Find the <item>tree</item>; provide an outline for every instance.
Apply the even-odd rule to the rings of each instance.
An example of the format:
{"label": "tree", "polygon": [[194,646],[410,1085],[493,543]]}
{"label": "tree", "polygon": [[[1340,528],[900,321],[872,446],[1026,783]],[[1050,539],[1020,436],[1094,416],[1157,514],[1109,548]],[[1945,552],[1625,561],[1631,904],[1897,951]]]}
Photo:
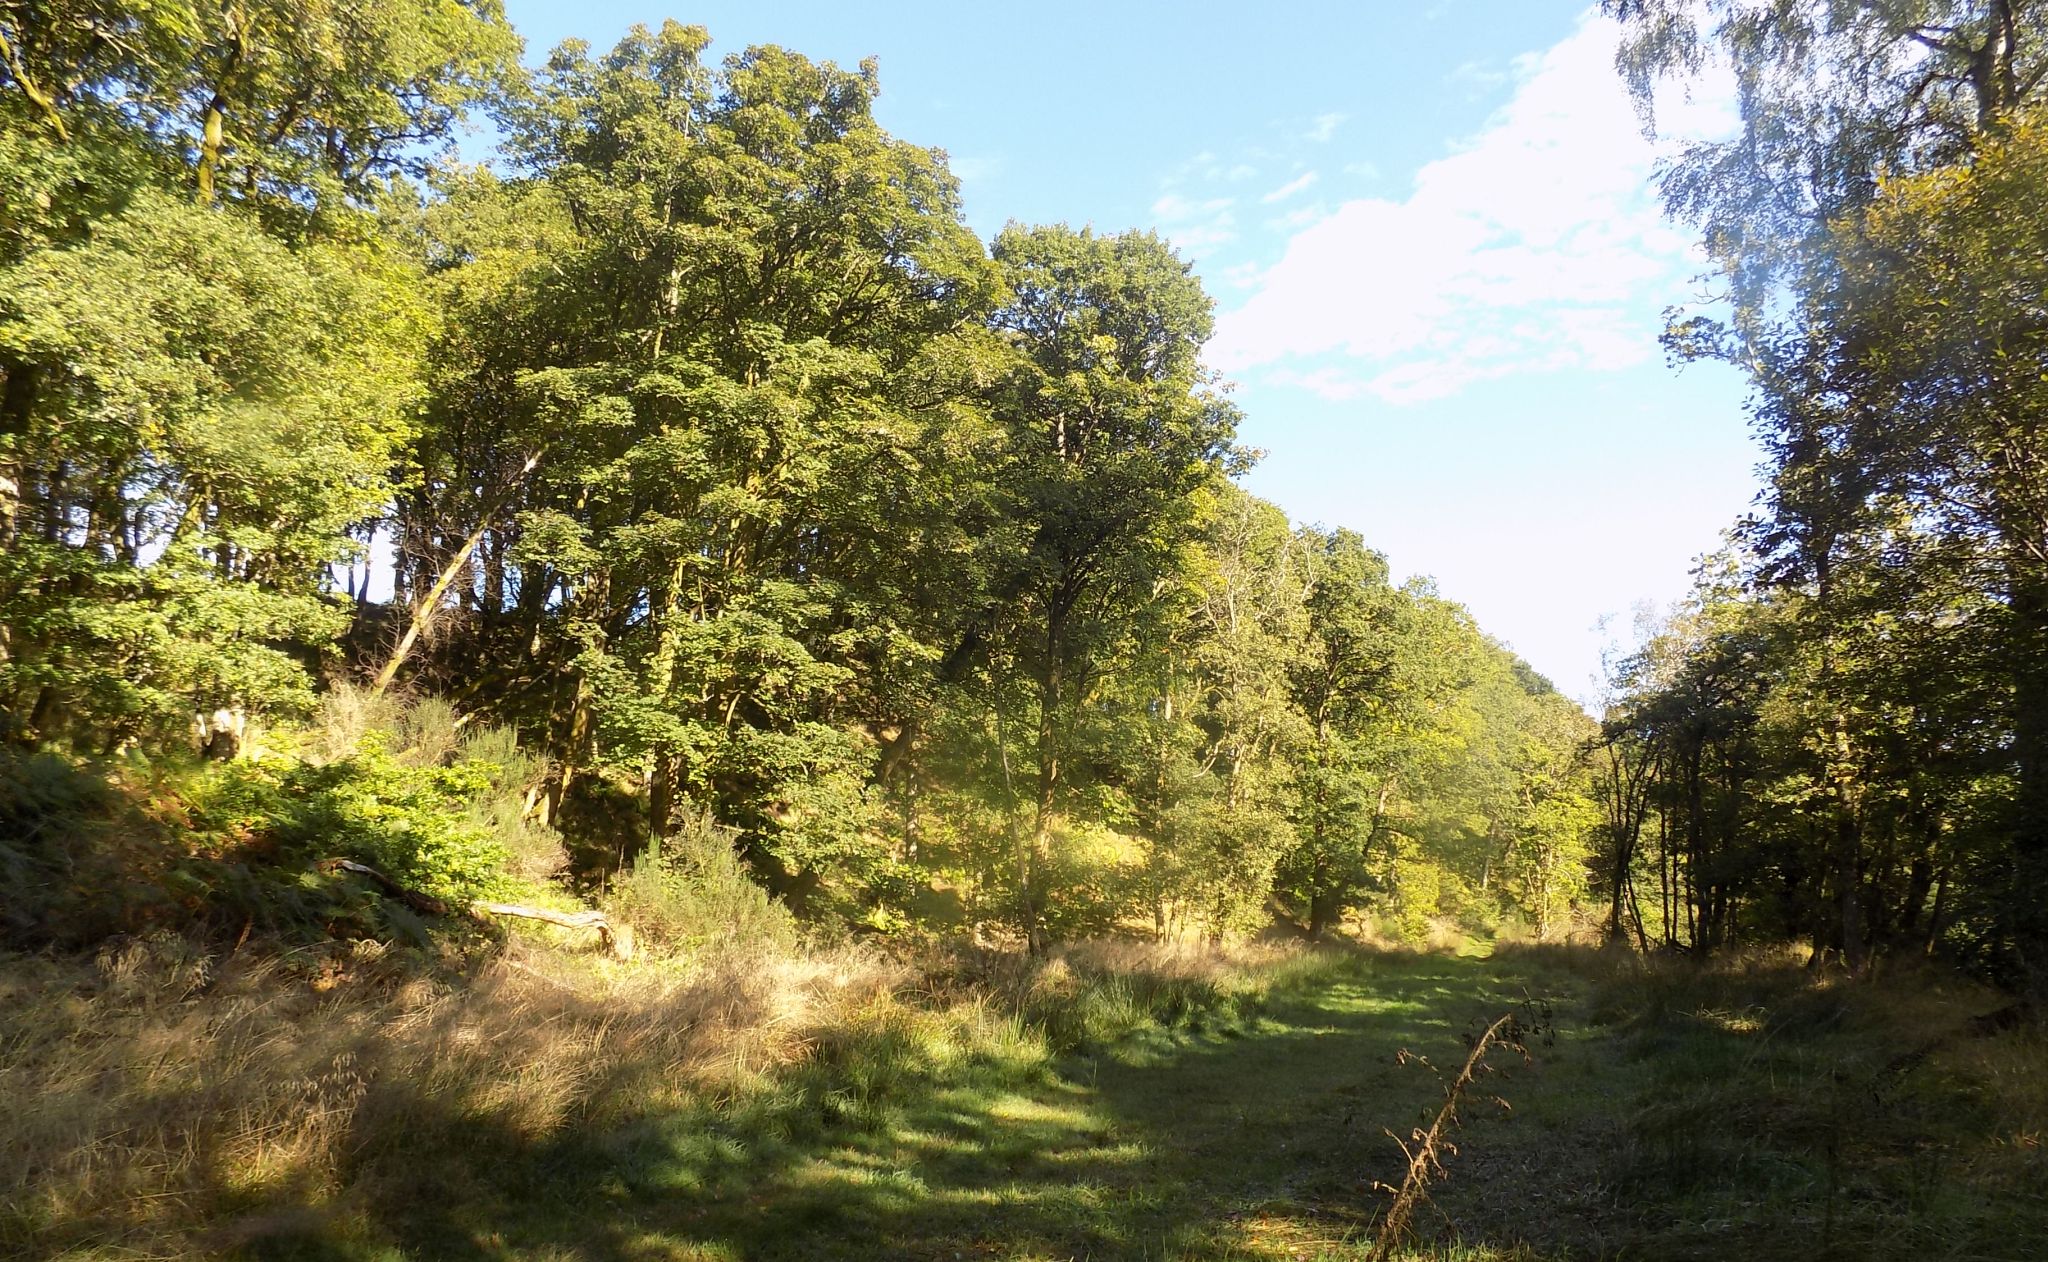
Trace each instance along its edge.
{"label": "tree", "polygon": [[1079,709],[1112,661],[1122,622],[1169,577],[1176,552],[1195,527],[1191,495],[1222,472],[1230,455],[1237,411],[1205,383],[1196,355],[1211,331],[1210,303],[1187,264],[1150,233],[1105,237],[1061,227],[1029,229],[1011,226],[998,237],[993,251],[1010,293],[993,320],[1016,354],[993,398],[994,413],[1010,433],[1011,464],[1002,474],[1028,538],[1019,568],[1018,609],[1008,628],[1016,660],[1036,686],[1036,788],[1030,839],[1017,858],[1022,924],[1034,942],[1041,941],[1044,906],[1040,884],[1062,788],[1063,762]]}
{"label": "tree", "polygon": [[467,329],[446,344],[422,465],[431,474],[401,513],[402,588],[417,601],[473,540],[476,562],[457,599],[469,613],[448,647],[528,645],[528,663],[489,684],[493,704],[546,734],[559,766],[558,803],[585,769],[632,778],[646,795],[647,827],[659,835],[687,796],[741,830],[754,860],[796,894],[872,856],[868,786],[874,731],[904,696],[954,606],[921,588],[952,582],[961,457],[976,441],[972,405],[995,271],[958,217],[956,188],[939,155],[893,139],[873,121],[874,68],[846,71],[771,48],[750,49],[715,72],[703,64],[704,31],[669,22],[657,33],[638,28],[601,60],[575,44],[559,49],[512,121],[527,177],[506,186],[479,178],[435,225],[464,302],[505,318],[498,336]]}
{"label": "tree", "polygon": [[1221,481],[1197,498],[1204,510],[1204,537],[1187,549],[1181,582],[1187,597],[1167,614],[1179,622],[1171,632],[1139,640],[1134,656],[1152,657],[1150,669],[1141,657],[1130,671],[1148,690],[1133,706],[1150,760],[1133,775],[1155,874],[1155,926],[1165,927],[1167,903],[1190,908],[1215,935],[1256,927],[1266,917],[1277,866],[1296,842],[1287,809],[1292,770],[1304,746],[1307,728],[1291,694],[1290,670],[1304,640],[1306,587],[1299,542],[1281,510]]}
{"label": "tree", "polygon": [[519,45],[496,0],[370,0],[366,3],[159,0],[139,6],[96,0],[13,0],[0,7],[0,86],[20,95],[58,143],[103,144],[111,133],[126,132],[185,174],[201,203],[225,193],[280,208],[296,199],[367,198],[383,178],[398,173],[422,174],[465,110],[491,94],[518,57]]}
{"label": "tree", "polygon": [[1294,782],[1298,799],[1293,818],[1300,842],[1286,860],[1286,888],[1303,911],[1309,935],[1318,936],[1332,923],[1364,878],[1367,848],[1384,819],[1394,784],[1393,770],[1373,747],[1391,735],[1380,730],[1381,711],[1397,692],[1404,626],[1403,597],[1389,585],[1385,558],[1368,550],[1355,532],[1305,532],[1302,539],[1308,585],[1306,647],[1292,664],[1293,698],[1311,729]]}
{"label": "tree", "polygon": [[1748,367],[1758,387],[1756,417],[1774,466],[1763,515],[1745,529],[1759,581],[1796,595],[1782,604],[1799,651],[1786,655],[1788,695],[1805,695],[1814,713],[1796,724],[1829,839],[1824,863],[1838,922],[1822,939],[1860,967],[1866,939],[1919,916],[1926,879],[1892,890],[1870,875],[1873,848],[1890,848],[1901,817],[1914,817],[1921,872],[1932,872],[1943,810],[1964,781],[1984,785],[1982,729],[1955,706],[1964,695],[1989,700],[2013,783],[2003,845],[2017,878],[2000,881],[2007,969],[2037,972],[2048,948],[2037,890],[2048,884],[2048,685],[2037,666],[2048,638],[2048,587],[2043,584],[2036,295],[2041,169],[2027,157],[2048,69],[2039,5],[2020,0],[1819,3],[1806,0],[1617,0],[1607,6],[1628,31],[1620,62],[1647,117],[1657,85],[1721,60],[1736,74],[1743,124],[1735,139],[1694,146],[1664,176],[1665,200],[1676,215],[1699,225],[1734,306],[1727,328],[1696,317],[1673,327],[1680,351],[1725,355]]}
{"label": "tree", "polygon": [[423,0],[343,6],[38,3],[0,4],[0,176],[11,190],[0,211],[0,537],[9,557],[0,599],[10,629],[0,654],[10,729],[25,738],[85,741],[110,748],[204,708],[302,704],[309,687],[302,657],[331,639],[344,620],[320,595],[328,565],[350,555],[349,532],[382,508],[394,454],[416,418],[418,354],[433,324],[412,265],[384,231],[406,198],[386,177],[423,168],[462,110],[491,89],[518,47],[496,7]]}
{"label": "tree", "polygon": [[392,458],[414,416],[417,357],[433,323],[412,271],[394,249],[375,241],[289,248],[264,234],[252,217],[143,194],[126,213],[97,221],[86,242],[37,252],[0,273],[0,355],[12,384],[31,378],[5,450],[20,473],[18,509],[0,522],[8,544],[0,595],[0,695],[18,736],[113,748],[138,735],[183,730],[196,708],[296,708],[308,698],[305,668],[280,646],[330,639],[345,619],[320,593],[328,565],[347,555],[346,530],[384,504]]}
{"label": "tree", "polygon": [[1812,291],[1806,308],[1808,335],[1791,370],[1807,392],[1830,403],[1813,445],[1845,473],[1828,486],[1834,494],[1861,492],[1851,503],[1867,517],[1891,506],[1911,522],[1925,564],[1966,565],[1966,582],[1994,595],[1996,659],[2009,682],[2008,721],[2017,788],[2012,821],[2016,884],[2009,895],[2024,969],[2048,968],[2048,923],[2037,892],[2048,887],[2048,635],[2048,319],[2039,300],[2048,278],[2041,261],[2048,231],[2041,190],[2048,185],[2048,126],[2020,119],[2005,136],[1984,143],[1972,165],[1887,183],[1864,216],[1838,224],[1833,237],[1837,266]]}
{"label": "tree", "polygon": [[1656,127],[1656,90],[1667,81],[1689,86],[1711,65],[1732,72],[1742,126],[1734,138],[1691,143],[1661,176],[1662,193],[1673,216],[1698,227],[1710,257],[1729,279],[1746,360],[1760,352],[1774,291],[1820,259],[1828,223],[1868,203],[1881,177],[1956,164],[2048,83],[2048,41],[2038,36],[2045,7],[2036,0],[1603,0],[1603,9],[1624,26],[1617,63],[1649,132]]}

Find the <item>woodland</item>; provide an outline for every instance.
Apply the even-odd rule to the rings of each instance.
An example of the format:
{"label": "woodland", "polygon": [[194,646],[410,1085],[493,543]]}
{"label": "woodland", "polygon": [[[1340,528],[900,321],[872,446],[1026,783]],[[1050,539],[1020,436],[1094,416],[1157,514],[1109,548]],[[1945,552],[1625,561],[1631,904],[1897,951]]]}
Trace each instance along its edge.
{"label": "woodland", "polygon": [[[1128,1176],[1123,1150],[1173,1151],[1161,1081],[1240,1091],[1227,1049],[1339,1030],[1382,1059],[1519,1004],[1506,1045],[1555,1070],[1555,1142],[1490,1186],[1556,1177],[1589,1198],[1553,1219],[1452,1196],[1487,1257],[1768,1252],[2026,1257],[2048,1238],[2048,1093],[2014,1084],[2041,1061],[2048,939],[2048,6],[2028,0],[1605,0],[1641,119],[1703,72],[1733,72],[1740,128],[1682,151],[1658,176],[1671,217],[1699,236],[1711,300],[1671,314],[1665,349],[1746,372],[1764,492],[1698,565],[1690,597],[1641,621],[1590,716],[1426,580],[1401,581],[1358,533],[1299,522],[1237,485],[1254,463],[1228,383],[1202,364],[1214,306],[1191,265],[1158,233],[1013,223],[986,242],[967,226],[945,151],[889,135],[873,115],[882,76],[766,45],[725,53],[681,21],[530,56],[495,0],[0,0],[0,1010],[0,1244],[29,1256],[578,1257],[880,1256],[859,1233],[897,1230],[915,1256],[1391,1256],[1373,1188],[1403,1184],[1390,1111],[1285,1195],[1215,1181],[1234,1145],[1286,1165],[1284,1135],[1195,1134],[1222,1165]],[[1275,1051],[1291,1103],[1238,1099],[1236,1117],[1330,1127],[1353,1060]],[[1040,1196],[1016,1171],[1057,1159],[1100,1164],[1101,1197]],[[1886,1130],[1844,1131],[1846,1081],[1900,1103]],[[1760,1110],[1740,1152],[1698,1132],[1733,1107]],[[775,1196],[812,1235],[766,1233],[748,1198]],[[1614,1206],[1665,1204],[1663,1236]],[[494,139],[474,162],[455,143],[471,124]],[[960,1209],[990,1195],[1007,1236]]]}

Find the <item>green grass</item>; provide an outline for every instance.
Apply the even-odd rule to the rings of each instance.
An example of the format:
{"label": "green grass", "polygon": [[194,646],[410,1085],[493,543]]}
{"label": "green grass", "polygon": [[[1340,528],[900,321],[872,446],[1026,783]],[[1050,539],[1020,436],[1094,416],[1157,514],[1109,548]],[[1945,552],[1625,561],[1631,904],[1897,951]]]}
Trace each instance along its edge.
{"label": "green grass", "polygon": [[1024,973],[967,989],[879,992],[810,1032],[803,1054],[701,1086],[679,1085],[645,1109],[593,1088],[568,1115],[537,1129],[515,1108],[481,1109],[420,1085],[355,1132],[328,1189],[295,1201],[282,1184],[209,1208],[208,1250],[264,1259],[561,1260],[927,1258],[1362,1259],[1403,1163],[1395,1142],[1442,1104],[1442,1082],[1464,1058],[1465,1038],[1532,995],[1551,1004],[1556,1030],[1482,1080],[1405,1257],[1482,1262],[1560,1258],[2040,1258],[2048,1255],[2048,1088],[2042,1035],[2028,1028],[1978,1036],[1966,1024],[1999,998],[1936,975],[1822,985],[1782,961],[1716,969],[1646,968],[1584,951],[1509,948],[1497,954],[1333,953],[1270,961],[1254,985],[1113,969]]}
{"label": "green grass", "polygon": [[[923,1030],[892,1013],[865,1029],[856,1019],[780,1090],[722,1108],[643,1120],[615,1133],[574,1133],[535,1149],[476,1136],[504,1156],[489,1186],[477,1187],[465,1170],[437,1195],[414,1183],[395,1189],[389,1206],[362,1205],[357,1223],[412,1258],[1204,1258],[1306,1256],[1363,1242],[1380,1197],[1373,1181],[1395,1176],[1397,1152],[1381,1128],[1417,1117],[1440,1096],[1434,1077],[1395,1056],[1407,1048],[1447,1061],[1460,1054],[1459,1032],[1519,997],[1513,973],[1478,959],[1391,954],[1332,958],[1248,1004],[1129,995],[1125,979],[1084,989],[1055,1031],[1074,1043],[1063,1055],[1049,1054],[1043,1026],[983,1021]],[[1171,1026],[1145,1020],[1158,1007],[1180,1015]]]}

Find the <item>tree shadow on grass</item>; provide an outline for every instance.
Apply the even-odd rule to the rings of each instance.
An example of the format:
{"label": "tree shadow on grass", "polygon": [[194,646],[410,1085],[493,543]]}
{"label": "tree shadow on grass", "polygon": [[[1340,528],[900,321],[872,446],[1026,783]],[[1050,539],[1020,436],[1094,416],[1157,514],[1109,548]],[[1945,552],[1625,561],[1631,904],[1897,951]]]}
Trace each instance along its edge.
{"label": "tree shadow on grass", "polygon": [[599,1262],[680,1259],[1258,1257],[1364,1241],[1380,1198],[1373,1183],[1395,1176],[1400,1154],[1388,1137],[1442,1099],[1436,1077],[1395,1057],[1403,1049],[1447,1065],[1462,1053],[1458,1033],[1512,1001],[1496,967],[1483,960],[1392,953],[1362,958],[1340,978],[1272,998],[1258,1016],[1205,1028],[1202,1020],[1076,1051],[1034,1071],[996,1063],[935,1066],[873,1099],[800,1074],[757,1100],[536,1140],[455,1117],[436,1117],[433,1099],[411,1101],[419,1134],[463,1136],[460,1151],[376,1164],[408,1171],[404,1181],[360,1181],[350,1217],[369,1229],[360,1246],[341,1246],[325,1231],[268,1232],[242,1249],[259,1258],[584,1259]]}

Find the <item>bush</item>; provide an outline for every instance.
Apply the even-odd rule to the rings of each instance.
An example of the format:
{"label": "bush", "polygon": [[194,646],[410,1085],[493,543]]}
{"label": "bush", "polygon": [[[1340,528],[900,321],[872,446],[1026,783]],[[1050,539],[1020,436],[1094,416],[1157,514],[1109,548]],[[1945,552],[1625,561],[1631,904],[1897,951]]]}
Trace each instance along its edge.
{"label": "bush", "polygon": [[558,872],[564,862],[560,836],[528,819],[528,795],[544,776],[546,764],[521,749],[507,729],[485,728],[466,734],[452,708],[434,699],[398,704],[347,687],[336,692],[303,742],[308,761],[274,758],[231,763],[212,772],[196,796],[202,820],[220,832],[248,839],[257,852],[288,864],[295,872],[322,858],[348,858],[367,864],[409,888],[453,904],[503,894],[515,877],[537,882]]}
{"label": "bush", "polygon": [[468,821],[493,836],[509,857],[512,876],[530,882],[543,882],[561,875],[569,861],[561,834],[531,818],[531,806],[548,771],[547,762],[520,748],[514,733],[508,728],[492,727],[479,730],[462,740],[459,749],[461,762],[488,770],[489,787],[472,798],[467,814]]}
{"label": "bush", "polygon": [[401,884],[444,901],[463,901],[496,893],[504,882],[508,854],[495,836],[468,818],[471,802],[491,788],[490,767],[468,761],[448,767],[413,767],[399,762],[384,749],[382,738],[374,733],[355,757],[321,766],[273,759],[230,764],[201,786],[197,801],[204,822],[225,833],[247,837],[263,852],[297,870],[325,858],[349,858],[374,867]]}
{"label": "bush", "polygon": [[615,882],[607,907],[613,915],[632,924],[645,945],[691,957],[794,948],[800,935],[792,912],[753,880],[732,846],[734,831],[715,823],[708,811],[686,807],[678,812],[679,825],[666,839],[654,839],[626,873]]}
{"label": "bush", "polygon": [[224,763],[200,763],[189,756],[153,762],[137,757],[96,761],[0,749],[0,939],[31,947],[88,947],[115,935],[160,931],[242,935],[254,929],[298,939],[401,937],[427,947],[429,930],[416,914],[359,876],[317,870],[321,859],[349,859],[370,865],[406,887],[451,904],[507,894],[519,883],[537,884],[564,866],[560,836],[528,818],[527,806],[546,769],[504,729],[465,731],[445,705],[405,705],[343,689],[309,729],[276,733],[275,753]]}

